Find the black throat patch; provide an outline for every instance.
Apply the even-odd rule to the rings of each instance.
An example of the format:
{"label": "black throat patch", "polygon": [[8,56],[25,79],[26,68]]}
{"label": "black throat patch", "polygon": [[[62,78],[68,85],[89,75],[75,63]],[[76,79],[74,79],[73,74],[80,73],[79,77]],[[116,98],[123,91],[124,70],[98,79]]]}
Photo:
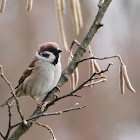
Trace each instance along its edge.
{"label": "black throat patch", "polygon": [[58,63],[59,55],[59,54],[56,55],[55,53],[55,57],[56,57],[52,63],[54,65],[56,65]]}

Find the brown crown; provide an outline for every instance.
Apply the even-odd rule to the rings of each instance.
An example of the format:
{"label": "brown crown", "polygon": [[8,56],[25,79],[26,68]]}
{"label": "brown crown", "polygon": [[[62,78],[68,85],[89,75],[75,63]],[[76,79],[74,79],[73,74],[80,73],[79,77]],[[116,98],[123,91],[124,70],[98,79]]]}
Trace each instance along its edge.
{"label": "brown crown", "polygon": [[39,54],[45,51],[53,52],[59,48],[58,44],[57,44],[54,42],[49,42],[39,45],[38,54]]}

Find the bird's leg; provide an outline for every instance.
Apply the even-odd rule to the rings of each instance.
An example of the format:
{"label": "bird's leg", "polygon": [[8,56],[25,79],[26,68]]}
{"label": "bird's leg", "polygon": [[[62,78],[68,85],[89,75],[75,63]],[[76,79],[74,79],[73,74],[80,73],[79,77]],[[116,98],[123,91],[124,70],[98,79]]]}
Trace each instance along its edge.
{"label": "bird's leg", "polygon": [[61,84],[57,84],[56,87],[60,93],[61,90],[60,85]]}
{"label": "bird's leg", "polygon": [[[61,90],[60,85],[61,84],[57,84],[56,87],[60,93]],[[58,98],[58,96],[56,92],[54,95],[55,98]]]}
{"label": "bird's leg", "polygon": [[41,102],[41,103],[36,100],[36,98],[32,97],[35,102],[37,105],[37,106],[42,107],[44,103],[45,102]]}

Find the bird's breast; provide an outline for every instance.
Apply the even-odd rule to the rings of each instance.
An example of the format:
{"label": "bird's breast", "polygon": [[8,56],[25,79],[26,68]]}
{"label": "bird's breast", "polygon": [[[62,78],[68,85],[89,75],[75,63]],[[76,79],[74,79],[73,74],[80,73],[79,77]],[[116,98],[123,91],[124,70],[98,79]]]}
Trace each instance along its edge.
{"label": "bird's breast", "polygon": [[35,69],[29,78],[25,79],[23,89],[25,94],[30,96],[33,97],[38,98],[42,96],[46,93],[48,93],[52,85],[54,78],[54,73],[55,69],[53,65],[49,64],[46,65],[48,66],[44,65]]}

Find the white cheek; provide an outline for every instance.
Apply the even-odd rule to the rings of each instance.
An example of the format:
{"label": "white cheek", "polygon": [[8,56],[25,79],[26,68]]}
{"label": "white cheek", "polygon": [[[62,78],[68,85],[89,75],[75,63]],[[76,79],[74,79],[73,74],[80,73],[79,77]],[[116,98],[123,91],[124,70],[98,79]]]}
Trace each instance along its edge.
{"label": "white cheek", "polygon": [[36,58],[40,61],[42,61],[52,63],[54,61],[55,57],[53,53],[49,52],[47,52],[49,55],[49,57],[47,58],[44,57],[39,55],[37,51],[36,53]]}

